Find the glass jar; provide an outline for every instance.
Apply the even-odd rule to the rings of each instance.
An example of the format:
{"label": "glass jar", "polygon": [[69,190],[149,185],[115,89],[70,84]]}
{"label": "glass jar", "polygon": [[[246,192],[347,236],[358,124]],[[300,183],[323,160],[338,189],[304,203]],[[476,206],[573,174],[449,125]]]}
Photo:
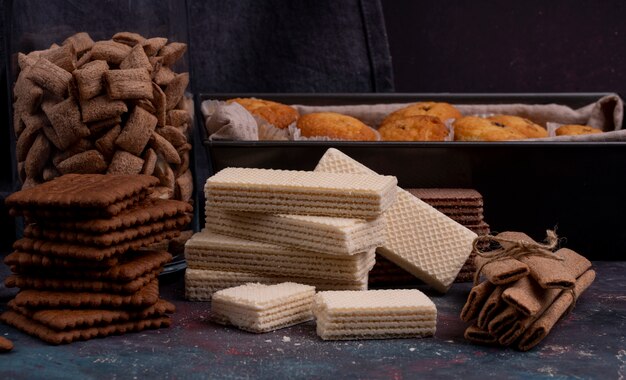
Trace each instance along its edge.
{"label": "glass jar", "polygon": [[[8,81],[14,103],[10,109],[13,127],[11,135],[14,181],[22,186],[30,186],[69,172],[143,172],[159,177],[158,194],[163,198],[174,198],[192,202],[193,188],[191,142],[193,119],[193,102],[188,87],[189,58],[185,48],[174,43],[188,44],[187,1],[173,0],[158,1],[148,0],[103,0],[95,2],[68,0],[7,0],[6,5],[6,24]],[[153,145],[127,149],[116,143],[103,150],[96,142],[114,129],[123,131],[131,113],[138,109],[146,110],[159,120],[155,131],[167,141],[158,144],[163,150]],[[126,78],[119,79],[121,93],[114,96],[127,104],[116,103],[128,111],[118,111],[114,116],[101,114],[87,117],[87,103],[97,98],[106,98],[107,105],[112,103],[113,80],[107,75],[118,69],[139,68],[143,62],[147,73],[141,77],[145,93],[160,94],[161,103],[142,97],[124,93]],[[54,67],[69,84],[47,87],[44,79],[29,79],[43,89],[43,94],[35,101],[22,101],[18,92],[25,87],[16,86],[25,66],[29,68],[36,61],[25,58],[29,52],[46,50],[46,58],[56,63]],[[52,105],[45,109],[47,103],[57,105],[69,99],[82,121],[78,131],[66,138],[59,133],[51,115]],[[106,61],[107,81],[105,87],[103,74],[100,88],[93,89],[81,82],[74,71],[95,60]],[[28,164],[29,152],[34,146],[35,137],[45,140],[47,159],[38,164]],[[33,122],[31,116],[40,116],[56,133],[43,133],[44,129],[30,128],[31,136],[21,136]],[[92,152],[95,157],[88,168],[70,165],[69,160],[80,154]],[[141,59],[121,61],[139,43],[146,54]],[[179,253],[167,271],[184,268],[184,257]],[[118,36],[103,51],[101,41],[111,40],[114,36]],[[172,111],[186,111],[187,117],[180,121],[180,114]],[[62,56],[57,46],[72,51]],[[120,48],[125,55],[114,56]],[[168,92],[168,88],[181,90]],[[46,103],[46,97],[53,100]]]}

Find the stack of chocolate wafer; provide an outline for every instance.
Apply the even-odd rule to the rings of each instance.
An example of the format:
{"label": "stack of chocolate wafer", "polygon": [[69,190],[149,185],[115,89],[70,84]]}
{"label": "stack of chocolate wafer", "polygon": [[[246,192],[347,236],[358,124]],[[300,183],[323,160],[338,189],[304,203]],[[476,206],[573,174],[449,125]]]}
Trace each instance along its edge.
{"label": "stack of chocolate wafer", "polygon": [[[435,208],[447,216],[480,236],[490,234],[490,226],[484,221],[483,210],[483,197],[479,192],[473,189],[459,188],[421,188],[419,189],[408,189],[409,192]],[[470,282],[473,278],[476,269],[475,262],[475,253],[472,253],[462,268],[454,282]]]}
{"label": "stack of chocolate wafer", "polygon": [[166,315],[174,311],[173,305],[159,297],[157,276],[172,256],[167,252],[140,250],[145,246],[178,236],[180,232],[191,220],[191,206],[186,202],[149,198],[150,191],[159,182],[155,177],[144,175],[128,175],[73,174],[60,177],[41,185],[12,194],[5,202],[14,215],[24,215],[27,223],[23,238],[14,243],[15,251],[4,259],[14,273],[5,280],[6,287],[17,287],[21,290],[9,304],[9,310],[0,315],[0,320],[52,344],[59,344],[115,334],[169,326],[170,318]]}
{"label": "stack of chocolate wafer", "polygon": [[461,314],[461,319],[472,324],[464,333],[467,340],[478,343],[512,346],[524,351],[531,349],[542,341],[560,319],[572,309],[577,299],[595,279],[595,274],[588,260],[574,251],[564,248],[552,253],[552,249],[556,246],[556,236],[549,232],[549,240],[547,244],[539,244],[523,233],[513,232],[504,232],[496,236],[482,239],[498,246],[493,251],[481,253],[476,259],[479,272],[483,280],[473,287]]}
{"label": "stack of chocolate wafer", "polygon": [[368,285],[368,274],[374,264],[376,248],[384,243],[385,220],[382,214],[394,202],[396,178],[391,176],[343,174],[257,169],[227,168],[208,179],[205,187],[206,201],[206,230],[195,235],[186,243],[185,253],[188,265],[186,276],[186,294],[188,299],[201,301],[210,299],[213,292],[250,282],[269,284],[295,282],[314,286],[321,290],[365,290]]}

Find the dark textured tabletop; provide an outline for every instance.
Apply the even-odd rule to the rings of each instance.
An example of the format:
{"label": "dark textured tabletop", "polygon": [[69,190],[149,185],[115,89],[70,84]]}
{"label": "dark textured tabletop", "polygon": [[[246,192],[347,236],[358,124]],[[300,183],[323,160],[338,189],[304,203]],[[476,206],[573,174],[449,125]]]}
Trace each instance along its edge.
{"label": "dark textured tabletop", "polygon": [[[119,379],[166,378],[259,378],[263,379],[330,378],[380,378],[391,379],[457,377],[465,379],[503,378],[576,378],[623,379],[626,375],[626,262],[595,262],[597,279],[587,292],[581,296],[574,311],[560,322],[541,345],[528,352],[472,345],[463,339],[464,324],[458,316],[471,284],[455,284],[445,297],[430,294],[438,309],[437,333],[434,338],[366,341],[324,342],[317,337],[313,322],[265,334],[253,334],[207,322],[208,303],[188,302],[183,299],[184,286],[181,276],[162,280],[161,288],[163,296],[177,305],[171,328],[98,339],[61,346],[52,346],[0,324],[0,335],[11,339],[16,346],[12,352],[0,355],[0,379],[115,378]],[[5,299],[0,307],[5,308]]]}

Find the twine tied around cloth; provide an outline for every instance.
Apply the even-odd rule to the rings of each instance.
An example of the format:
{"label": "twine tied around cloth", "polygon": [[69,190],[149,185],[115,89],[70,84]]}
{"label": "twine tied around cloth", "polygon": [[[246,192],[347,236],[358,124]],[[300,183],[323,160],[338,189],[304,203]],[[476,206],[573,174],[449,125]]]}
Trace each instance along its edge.
{"label": "twine tied around cloth", "polygon": [[[553,251],[556,247],[558,243],[558,238],[556,234],[553,230],[546,230],[546,243],[538,243],[534,241],[529,241],[515,240],[497,236],[489,235],[480,236],[474,239],[472,248],[476,255],[486,259],[476,271],[474,275],[474,285],[478,284],[483,267],[489,263],[506,260],[510,258],[517,259],[527,256],[538,256],[560,261],[564,259],[554,255]],[[486,251],[482,251],[478,246],[482,243],[487,243],[490,245],[494,243],[500,245],[501,249]]]}

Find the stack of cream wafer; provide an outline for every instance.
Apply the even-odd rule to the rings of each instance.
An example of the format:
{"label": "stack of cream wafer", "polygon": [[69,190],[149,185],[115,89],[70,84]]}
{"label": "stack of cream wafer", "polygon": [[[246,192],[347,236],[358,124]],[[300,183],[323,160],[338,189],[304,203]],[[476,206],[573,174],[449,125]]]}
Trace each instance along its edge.
{"label": "stack of cream wafer", "polygon": [[[465,338],[473,342],[515,347],[524,351],[531,349],[542,341],[556,324],[573,306],[577,299],[591,284],[595,278],[595,272],[591,267],[591,262],[572,250],[562,248],[552,254],[550,250],[556,245],[556,236],[548,234],[552,241],[550,245],[540,245],[522,232],[504,232],[488,238],[501,246],[486,254],[481,253],[477,258],[478,273],[485,278],[473,287],[461,314],[461,319],[472,324],[465,330]],[[515,257],[507,256],[507,252],[517,252]]]}
{"label": "stack of cream wafer", "polygon": [[14,273],[5,280],[6,287],[17,287],[21,290],[8,305],[10,309],[0,315],[1,321],[52,344],[59,344],[140,330],[170,326],[170,318],[166,315],[174,312],[174,306],[159,297],[157,276],[172,258],[168,251],[139,251],[142,247],[179,235],[179,230],[191,221],[191,206],[185,202],[173,200],[149,199],[148,195],[158,181],[155,177],[144,175],[67,174],[43,184],[11,194],[6,201],[13,214],[26,216],[27,222],[23,238],[14,243],[15,251],[4,259]]}
{"label": "stack of cream wafer", "polygon": [[186,297],[191,300],[209,300],[215,291],[251,282],[274,284],[290,281],[314,286],[321,290],[366,290],[368,282],[368,274],[375,262],[375,249],[385,243],[385,220],[383,214],[394,202],[397,182],[395,177],[372,174],[347,174],[259,169],[226,168],[207,180],[205,188],[206,203],[206,228],[188,241],[184,249],[188,267],[186,274]]}

